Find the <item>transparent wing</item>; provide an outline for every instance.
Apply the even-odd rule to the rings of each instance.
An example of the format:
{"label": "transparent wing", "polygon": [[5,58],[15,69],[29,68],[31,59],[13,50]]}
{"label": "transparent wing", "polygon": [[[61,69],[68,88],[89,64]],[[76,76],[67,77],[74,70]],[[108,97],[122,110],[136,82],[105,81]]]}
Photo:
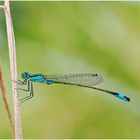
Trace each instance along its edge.
{"label": "transparent wing", "polygon": [[55,82],[55,83],[68,84],[80,86],[94,86],[102,82],[103,80],[103,78],[97,74],[93,73],[79,73],[77,74],[73,74],[57,75],[45,75],[44,79],[47,80],[51,80]]}

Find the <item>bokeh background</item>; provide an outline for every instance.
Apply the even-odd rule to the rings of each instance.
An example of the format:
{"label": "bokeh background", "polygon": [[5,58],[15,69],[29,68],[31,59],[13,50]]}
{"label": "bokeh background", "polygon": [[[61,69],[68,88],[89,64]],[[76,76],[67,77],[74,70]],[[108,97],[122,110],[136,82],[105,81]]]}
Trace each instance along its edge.
{"label": "bokeh background", "polygon": [[[25,71],[33,73],[52,74],[57,74],[83,72],[92,72],[97,73],[103,76],[104,82],[96,87],[98,87],[123,93],[132,99],[130,104],[105,93],[83,88],[59,85],[53,85],[49,86],[44,84],[35,83],[34,85],[35,97],[25,103],[21,107],[22,114],[23,134],[24,138],[140,138],[140,63],[140,2],[11,2],[11,12],[13,20],[16,42],[17,59],[18,69],[18,76],[20,80],[20,74]],[[6,32],[4,12],[1,9],[0,14],[0,63],[2,64],[3,68],[4,77],[6,84],[8,96],[12,110],[12,102],[9,61],[8,52]],[[6,112],[3,105],[2,96],[0,96],[0,138],[11,138],[11,132]],[[20,90],[20,96],[22,97],[28,94]]]}

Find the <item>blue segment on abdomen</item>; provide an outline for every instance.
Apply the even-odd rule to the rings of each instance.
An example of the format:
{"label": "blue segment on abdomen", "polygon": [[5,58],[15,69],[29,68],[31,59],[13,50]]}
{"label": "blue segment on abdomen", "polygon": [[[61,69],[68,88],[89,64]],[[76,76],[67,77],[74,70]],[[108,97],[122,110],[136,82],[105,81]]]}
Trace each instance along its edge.
{"label": "blue segment on abdomen", "polygon": [[114,93],[115,96],[121,99],[126,101],[130,101],[127,97],[122,94],[118,93],[120,94],[116,94],[116,96]]}
{"label": "blue segment on abdomen", "polygon": [[30,80],[34,82],[38,82],[42,83],[51,84],[56,83],[52,80],[48,80],[44,79],[44,76],[42,75],[38,75],[40,74],[36,75],[38,74],[34,75],[30,75]]}

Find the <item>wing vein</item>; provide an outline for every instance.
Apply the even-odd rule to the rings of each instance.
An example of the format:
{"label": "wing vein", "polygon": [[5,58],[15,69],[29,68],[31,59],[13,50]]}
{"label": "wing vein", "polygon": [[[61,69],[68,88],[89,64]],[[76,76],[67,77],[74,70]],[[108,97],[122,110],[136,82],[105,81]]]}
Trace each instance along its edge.
{"label": "wing vein", "polygon": [[103,80],[103,79],[100,75],[93,73],[79,73],[77,74],[72,74],[56,75],[45,75],[45,79],[47,80],[51,80],[55,82],[56,83],[66,84],[85,86],[94,86],[102,82]]}

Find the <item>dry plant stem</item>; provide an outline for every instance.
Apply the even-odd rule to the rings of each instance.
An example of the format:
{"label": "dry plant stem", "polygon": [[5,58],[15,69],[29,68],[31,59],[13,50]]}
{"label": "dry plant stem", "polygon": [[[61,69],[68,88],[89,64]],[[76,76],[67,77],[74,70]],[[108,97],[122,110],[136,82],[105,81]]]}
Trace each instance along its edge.
{"label": "dry plant stem", "polygon": [[13,27],[12,20],[10,12],[9,0],[5,0],[4,3],[4,9],[6,21],[7,33],[8,40],[9,54],[10,63],[11,75],[12,91],[13,95],[14,114],[15,126],[15,139],[22,139],[22,132],[21,117],[20,106],[18,98],[18,90],[16,90],[17,86],[17,83],[16,82],[12,82],[13,81],[17,81],[17,70],[16,57],[15,40]]}
{"label": "dry plant stem", "polygon": [[14,130],[14,124],[12,118],[11,111],[10,110],[10,106],[8,102],[6,91],[6,88],[4,82],[2,71],[2,67],[0,64],[0,86],[2,93],[2,95],[5,106],[8,116],[11,127],[12,128],[13,136],[15,135]]}

